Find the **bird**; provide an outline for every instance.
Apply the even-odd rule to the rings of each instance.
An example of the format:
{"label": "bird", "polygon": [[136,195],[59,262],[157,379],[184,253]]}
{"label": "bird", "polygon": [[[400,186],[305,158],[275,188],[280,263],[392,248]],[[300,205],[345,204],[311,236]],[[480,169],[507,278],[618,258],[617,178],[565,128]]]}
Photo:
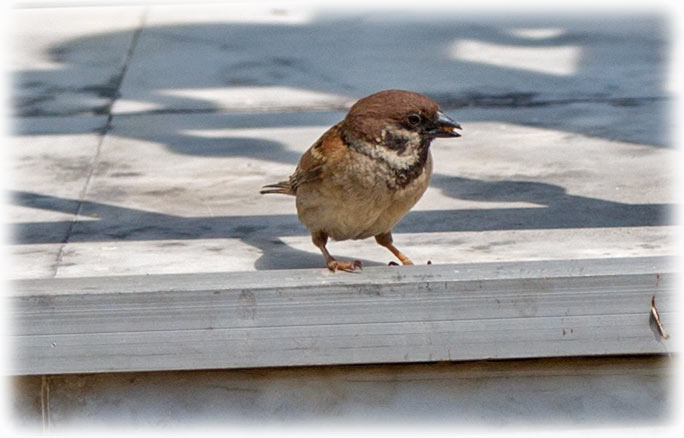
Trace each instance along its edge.
{"label": "bird", "polygon": [[377,92],[360,99],[351,106],[344,119],[331,127],[302,155],[294,172],[287,180],[262,186],[260,194],[281,194],[295,196],[298,219],[309,231],[313,244],[321,250],[328,270],[352,272],[363,267],[359,260],[339,261],[332,256],[326,247],[329,238],[336,241],[365,239],[373,236],[377,243],[386,248],[404,265],[413,265],[412,261],[393,245],[392,229],[417,202],[426,190],[431,179],[433,164],[430,147],[435,138],[460,137],[461,125],[445,114],[434,100],[416,92],[404,90],[392,89]]}

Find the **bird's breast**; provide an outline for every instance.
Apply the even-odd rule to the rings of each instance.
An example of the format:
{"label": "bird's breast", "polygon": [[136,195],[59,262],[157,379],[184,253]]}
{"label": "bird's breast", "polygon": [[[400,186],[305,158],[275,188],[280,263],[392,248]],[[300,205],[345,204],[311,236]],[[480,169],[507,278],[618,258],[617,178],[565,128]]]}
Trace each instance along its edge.
{"label": "bird's breast", "polygon": [[387,232],[412,208],[428,187],[432,171],[432,160],[428,152],[426,160],[419,174],[403,185],[398,184],[394,170],[367,156],[354,156],[343,169],[339,169],[324,182],[314,185],[303,185],[297,193],[297,207],[299,219],[312,231],[322,230],[335,240],[361,239]]}

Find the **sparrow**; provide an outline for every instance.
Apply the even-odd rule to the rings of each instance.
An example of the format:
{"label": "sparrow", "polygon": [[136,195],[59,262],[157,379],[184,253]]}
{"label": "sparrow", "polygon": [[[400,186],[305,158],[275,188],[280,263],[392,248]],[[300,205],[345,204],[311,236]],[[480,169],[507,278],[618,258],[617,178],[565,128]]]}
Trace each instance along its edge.
{"label": "sparrow", "polygon": [[330,128],[303,154],[293,174],[286,180],[262,187],[260,194],[282,194],[295,196],[298,219],[310,232],[313,244],[323,253],[328,270],[352,271],[363,266],[359,260],[338,261],[325,248],[329,238],[338,241],[374,237],[377,243],[391,251],[403,265],[413,265],[412,261],[393,245],[392,229],[416,203],[427,189],[432,173],[433,162],[430,150],[431,141],[439,137],[460,137],[461,126],[443,112],[435,101],[419,93],[402,90],[384,90],[360,99],[352,106],[344,119]]}

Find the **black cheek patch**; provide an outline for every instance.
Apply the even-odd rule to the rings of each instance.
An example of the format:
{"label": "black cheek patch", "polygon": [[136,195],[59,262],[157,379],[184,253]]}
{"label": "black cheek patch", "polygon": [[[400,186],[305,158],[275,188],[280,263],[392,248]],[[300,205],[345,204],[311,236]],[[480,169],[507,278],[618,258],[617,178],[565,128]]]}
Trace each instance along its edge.
{"label": "black cheek patch", "polygon": [[382,145],[392,150],[396,151],[399,155],[403,154],[406,150],[408,146],[408,139],[404,137],[392,135],[392,132],[387,132],[384,138]]}

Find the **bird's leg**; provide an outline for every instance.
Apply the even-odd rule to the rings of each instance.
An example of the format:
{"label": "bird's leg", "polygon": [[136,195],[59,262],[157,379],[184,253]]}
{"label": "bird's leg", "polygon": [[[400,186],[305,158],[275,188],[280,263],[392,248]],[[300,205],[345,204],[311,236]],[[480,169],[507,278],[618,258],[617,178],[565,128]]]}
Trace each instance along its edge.
{"label": "bird's leg", "polygon": [[315,246],[317,246],[321,251],[326,261],[327,268],[334,272],[334,271],[340,270],[350,272],[354,271],[357,268],[362,269],[362,265],[360,261],[356,260],[349,262],[340,262],[333,258],[326,248],[328,237],[324,232],[320,231],[312,233],[312,240]]}
{"label": "bird's leg", "polygon": [[386,248],[390,251],[400,260],[403,265],[413,265],[413,262],[405,255],[393,245],[393,240],[392,236],[391,231],[386,233],[377,235],[375,237],[377,243]]}

